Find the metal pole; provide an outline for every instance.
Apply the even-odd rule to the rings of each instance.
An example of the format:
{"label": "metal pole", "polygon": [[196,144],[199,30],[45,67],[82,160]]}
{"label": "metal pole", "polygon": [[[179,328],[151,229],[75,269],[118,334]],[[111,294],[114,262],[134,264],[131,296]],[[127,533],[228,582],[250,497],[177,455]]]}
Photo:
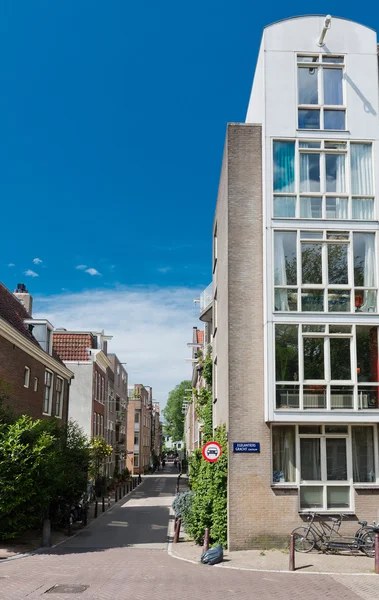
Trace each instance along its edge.
{"label": "metal pole", "polygon": [[111,496],[109,491],[108,493],[108,507],[110,507],[111,503]]}
{"label": "metal pole", "polygon": [[203,552],[204,552],[208,551],[209,547],[209,536],[210,532],[209,528],[206,528],[205,530],[204,539]]}
{"label": "metal pole", "polygon": [[95,505],[94,518],[97,518],[98,514],[98,502],[96,497],[95,501]]}
{"label": "metal pole", "polygon": [[173,543],[178,543],[180,534],[181,522],[181,520],[182,519],[178,518],[176,524],[175,530]]}
{"label": "metal pole", "polygon": [[375,573],[378,574],[379,574],[379,535],[377,532],[375,535]]}
{"label": "metal pole", "polygon": [[295,535],[291,534],[290,539],[289,558],[289,571],[295,571],[295,551],[294,540],[294,536]]}
{"label": "metal pole", "polygon": [[102,512],[105,512],[105,499],[103,495],[102,498]]}

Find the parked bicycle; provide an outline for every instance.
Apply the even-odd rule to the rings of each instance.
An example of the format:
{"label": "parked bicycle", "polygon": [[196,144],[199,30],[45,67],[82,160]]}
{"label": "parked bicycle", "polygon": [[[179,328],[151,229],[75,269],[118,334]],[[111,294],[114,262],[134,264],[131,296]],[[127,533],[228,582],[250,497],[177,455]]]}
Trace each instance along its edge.
{"label": "parked bicycle", "polygon": [[[317,548],[323,552],[340,550],[361,551],[368,556],[372,557],[374,554],[374,549],[375,533],[379,533],[379,526],[374,521],[373,525],[368,525],[367,521],[362,521],[358,522],[361,526],[354,535],[348,536],[344,536],[338,533],[343,519],[348,516],[342,513],[338,518],[330,517],[331,525],[325,520],[325,516],[315,513],[310,513],[308,518],[309,522],[307,527],[300,527],[293,530],[295,549],[298,552],[307,553]],[[315,521],[316,517],[320,519]]]}

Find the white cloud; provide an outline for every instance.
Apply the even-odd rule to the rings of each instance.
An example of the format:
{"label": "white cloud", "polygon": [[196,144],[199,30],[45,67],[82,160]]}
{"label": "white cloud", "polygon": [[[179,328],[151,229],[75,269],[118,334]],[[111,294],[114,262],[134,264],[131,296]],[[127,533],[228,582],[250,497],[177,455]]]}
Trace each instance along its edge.
{"label": "white cloud", "polygon": [[81,264],[79,265],[78,266],[77,264],[76,269],[83,270],[87,268],[87,265]]}
{"label": "white cloud", "polygon": [[34,277],[38,277],[39,275],[35,272],[29,269],[23,273],[27,276]]}
{"label": "white cloud", "polygon": [[41,264],[43,261],[39,258],[34,258],[33,261],[34,264]]}
{"label": "white cloud", "polygon": [[94,268],[89,268],[84,271],[92,276],[99,275],[102,275]]}
{"label": "white cloud", "polygon": [[193,299],[199,297],[200,289],[178,288],[121,287],[110,291],[98,290],[74,294],[68,293],[49,297],[35,298],[35,318],[48,318],[56,328],[62,327],[75,330],[104,330],[106,334],[114,336],[108,345],[109,352],[115,352],[122,362],[127,362],[126,368],[129,375],[129,384],[140,383],[153,386],[153,398],[160,402],[162,409],[166,402],[169,391],[184,379],[191,379],[191,363],[184,361],[191,356],[186,344],[192,340],[192,327],[201,325],[198,319],[198,305],[193,305]]}
{"label": "white cloud", "polygon": [[9,262],[8,267],[15,267],[15,264],[14,263],[10,263]]}
{"label": "white cloud", "polygon": [[157,269],[158,272],[163,273],[163,274],[168,272],[172,270],[172,268],[168,266],[164,267],[161,267]]}

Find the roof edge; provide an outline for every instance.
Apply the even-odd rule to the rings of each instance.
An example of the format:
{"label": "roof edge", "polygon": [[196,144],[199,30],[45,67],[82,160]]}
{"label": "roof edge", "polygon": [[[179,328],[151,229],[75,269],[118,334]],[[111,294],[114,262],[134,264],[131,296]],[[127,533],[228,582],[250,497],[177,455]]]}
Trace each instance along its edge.
{"label": "roof edge", "polygon": [[[298,19],[302,19],[312,17],[325,17],[327,14],[306,14],[304,15],[298,15],[290,17],[284,18],[264,26],[264,30],[277,24],[287,21]],[[373,31],[374,33],[378,32],[373,28],[348,18],[344,17],[340,17],[336,15],[334,17],[332,14],[332,19],[338,19],[351,22]]]}

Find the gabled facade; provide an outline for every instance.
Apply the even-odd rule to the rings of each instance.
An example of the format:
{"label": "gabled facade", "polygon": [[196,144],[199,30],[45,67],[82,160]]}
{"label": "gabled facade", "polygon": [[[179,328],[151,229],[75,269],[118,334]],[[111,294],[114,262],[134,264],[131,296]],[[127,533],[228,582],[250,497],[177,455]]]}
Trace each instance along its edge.
{"label": "gabled facade", "polygon": [[[378,424],[379,420],[378,325],[378,248],[379,214],[376,194],[379,178],[378,58],[376,32],[354,22],[333,17],[331,23],[319,15],[284,20],[265,28],[245,124],[228,124],[213,234],[213,292],[214,426],[226,422],[229,442],[228,538],[230,550],[285,543],[292,528],[311,510],[328,515],[343,512],[369,520],[376,519],[379,490]],[[233,452],[235,442],[259,442],[260,453],[248,454]]]}
{"label": "gabled facade", "polygon": [[[16,415],[26,414],[34,418],[46,418],[55,417],[63,423],[67,423],[68,413],[70,384],[74,375],[72,371],[66,367],[52,349],[51,343],[46,343],[47,335],[42,340],[41,330],[50,331],[54,328],[48,321],[36,320],[32,319],[32,299],[25,286],[21,283],[13,294],[0,282],[0,377],[4,383],[9,384],[10,404]],[[21,293],[23,302],[18,298]],[[33,333],[37,331],[37,338]]]}
{"label": "gabled facade", "polygon": [[146,473],[151,465],[151,447],[152,425],[152,410],[153,406],[152,399],[152,388],[141,384],[136,384],[133,386],[129,386],[128,419],[127,433],[128,467],[136,474],[141,474]]}

